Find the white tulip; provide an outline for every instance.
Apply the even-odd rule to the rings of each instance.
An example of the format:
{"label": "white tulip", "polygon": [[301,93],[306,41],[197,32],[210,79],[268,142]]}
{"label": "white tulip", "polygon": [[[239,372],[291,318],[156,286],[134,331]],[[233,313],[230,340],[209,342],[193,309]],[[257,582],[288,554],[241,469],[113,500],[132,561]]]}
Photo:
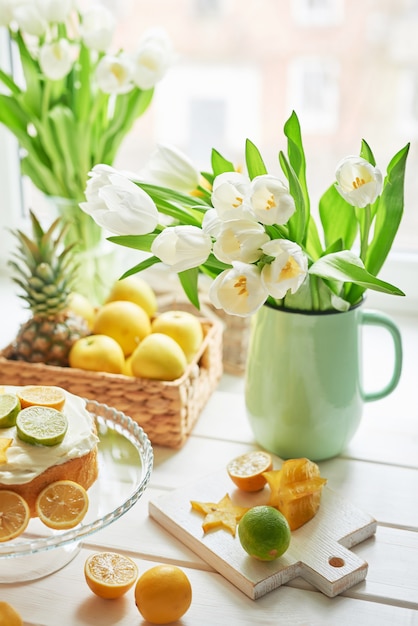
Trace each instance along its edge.
{"label": "white tulip", "polygon": [[70,71],[73,65],[72,52],[72,48],[67,39],[61,39],[58,41],[45,44],[41,46],[39,54],[39,61],[42,71],[46,77],[52,80],[59,80],[66,76]]}
{"label": "white tulip", "polygon": [[269,175],[262,175],[254,178],[251,183],[251,203],[252,209],[257,220],[263,224],[270,225],[276,224],[280,225],[286,223],[294,213],[296,209],[294,201],[287,188],[280,179]]}
{"label": "white tulip", "polygon": [[4,26],[8,27],[13,19],[13,5],[12,0],[0,0],[0,26]]}
{"label": "white tulip", "polygon": [[253,217],[249,204],[250,180],[242,174],[237,172],[227,172],[217,176],[213,183],[211,200],[213,206],[217,211],[220,219],[226,221],[232,219],[238,219],[242,218],[247,219]]}
{"label": "white tulip", "polygon": [[139,235],[151,233],[157,227],[159,215],[154,202],[150,196],[126,177],[110,166],[98,165],[89,173],[91,177],[87,184],[85,193],[87,202],[80,203],[80,207],[95,220],[98,225],[117,235]]}
{"label": "white tulip", "polygon": [[42,15],[48,22],[59,23],[64,23],[69,16],[72,10],[74,5],[73,0],[36,0],[36,3]]}
{"label": "white tulip", "polygon": [[197,267],[206,262],[211,251],[212,242],[210,236],[203,232],[200,228],[190,225],[179,225],[181,226],[167,227],[161,232],[152,243],[151,250],[152,254],[157,257],[164,263],[170,266],[173,271],[180,272]]}
{"label": "white tulip", "polygon": [[224,271],[215,278],[210,287],[209,292],[209,298],[215,307],[221,309],[230,314],[245,317],[253,314],[264,304],[268,296],[267,290],[261,279],[260,271],[257,266],[238,262],[234,262],[232,268]]}
{"label": "white tulip", "polygon": [[270,239],[262,225],[250,220],[239,219],[223,222],[216,241],[213,247],[213,253],[220,261],[229,264],[235,261],[241,261],[245,263],[252,263],[257,262],[263,253],[261,248]]}
{"label": "white tulip", "polygon": [[121,94],[129,92],[133,88],[133,84],[131,80],[132,74],[132,63],[127,55],[122,54],[118,56],[105,55],[100,61],[96,69],[96,77],[98,86],[104,93],[113,94]]}
{"label": "white tulip", "polygon": [[336,176],[337,183],[336,188],[343,198],[354,207],[363,208],[373,203],[382,191],[383,183],[383,177],[381,172],[378,168],[373,166],[363,158],[355,156],[348,156],[343,159],[337,167]]}
{"label": "white tulip", "polygon": [[153,184],[159,185],[186,193],[189,193],[197,188],[199,183],[199,172],[195,167],[190,159],[176,147],[164,144],[159,144],[156,150],[152,153],[146,166],[140,174],[142,179]]}
{"label": "white tulip", "polygon": [[106,52],[111,44],[115,28],[115,20],[111,12],[102,5],[96,5],[86,10],[82,15],[82,20],[80,26],[80,34],[83,41],[87,47],[100,52]]}
{"label": "white tulip", "polygon": [[264,253],[269,256],[274,257],[273,261],[265,265],[261,272],[262,281],[270,295],[277,299],[283,298],[290,289],[290,293],[295,293],[304,281],[308,270],[307,259],[300,246],[293,242],[282,239],[275,239],[270,241],[262,247]]}
{"label": "white tulip", "polygon": [[221,231],[223,223],[215,209],[212,208],[207,210],[204,214],[202,222],[202,230],[209,235],[214,238],[218,237]]}
{"label": "white tulip", "polygon": [[137,51],[133,56],[134,66],[134,72],[133,79],[135,83],[140,89],[147,90],[153,88],[156,84],[164,75],[172,62],[172,50],[171,43],[165,31],[156,29],[148,31],[140,42]]}
{"label": "white tulip", "polygon": [[29,2],[22,2],[14,5],[12,10],[14,19],[17,23],[19,29],[25,33],[38,37],[42,37],[45,33],[47,28],[47,23],[40,12],[37,6]]}

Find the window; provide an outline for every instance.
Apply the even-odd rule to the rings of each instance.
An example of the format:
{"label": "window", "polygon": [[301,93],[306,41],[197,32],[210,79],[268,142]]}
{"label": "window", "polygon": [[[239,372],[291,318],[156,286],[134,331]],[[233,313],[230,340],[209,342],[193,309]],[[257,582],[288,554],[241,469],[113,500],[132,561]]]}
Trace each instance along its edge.
{"label": "window", "polygon": [[317,132],[328,133],[335,132],[338,126],[339,96],[338,65],[336,61],[325,58],[304,57],[296,59],[289,64],[289,80],[288,99],[289,103],[297,112],[305,132],[319,133]]}
{"label": "window", "polygon": [[[172,40],[177,56],[176,63],[156,89],[153,103],[124,142],[115,166],[139,172],[158,142],[171,143],[187,153],[201,169],[209,169],[211,148],[215,148],[239,165],[243,164],[245,139],[250,138],[260,149],[270,170],[279,174],[277,154],[284,146],[283,125],[291,110],[296,110],[301,121],[309,169],[309,183],[313,206],[323,190],[332,182],[336,163],[345,155],[357,152],[363,137],[369,144],[383,170],[397,150],[412,140],[407,169],[405,212],[392,255],[396,276],[387,264],[380,277],[394,283],[415,277],[411,285],[400,284],[409,296],[418,289],[414,259],[418,259],[418,212],[415,207],[418,194],[418,149],[418,45],[414,40],[418,27],[417,3],[410,0],[346,0],[292,0],[288,3],[271,0],[246,1],[238,0],[136,0],[101,0],[117,14],[118,28],[113,47],[134,50],[139,36],[144,30],[157,26],[165,28]],[[0,187],[10,200],[0,206],[1,242],[5,237],[3,228],[19,218],[21,207],[16,143],[1,127]],[[0,64],[7,55],[4,33],[0,27]],[[31,195],[31,206],[39,207],[40,200]],[[408,270],[401,270],[400,259],[405,259]],[[93,0],[79,0],[82,5]],[[390,299],[402,304],[404,299]]]}
{"label": "window", "polygon": [[339,24],[343,19],[344,0],[292,0],[292,12],[295,22],[304,26],[329,26]]}

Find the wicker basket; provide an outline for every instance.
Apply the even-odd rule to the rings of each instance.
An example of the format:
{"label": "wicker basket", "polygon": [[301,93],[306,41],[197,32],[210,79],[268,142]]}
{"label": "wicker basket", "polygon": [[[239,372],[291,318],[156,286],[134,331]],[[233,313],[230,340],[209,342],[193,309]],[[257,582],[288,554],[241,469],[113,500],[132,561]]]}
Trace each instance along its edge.
{"label": "wicker basket", "polygon": [[0,351],[0,385],[15,385],[42,384],[60,386],[77,395],[103,403],[122,411],[140,424],[153,444],[179,449],[185,442],[206,403],[217,385],[222,374],[222,326],[219,321],[203,319],[201,319],[204,332],[204,340],[198,353],[181,378],[171,382],[134,378],[113,374],[91,372],[82,370],[7,360]]}

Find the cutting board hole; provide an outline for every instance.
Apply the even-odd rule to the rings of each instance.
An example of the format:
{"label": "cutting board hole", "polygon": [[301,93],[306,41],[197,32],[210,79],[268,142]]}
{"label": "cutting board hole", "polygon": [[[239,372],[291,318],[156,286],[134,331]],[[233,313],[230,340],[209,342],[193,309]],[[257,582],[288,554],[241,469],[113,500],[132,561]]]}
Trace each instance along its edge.
{"label": "cutting board hole", "polygon": [[333,567],[337,568],[342,567],[346,564],[345,563],[344,559],[337,557],[334,556],[329,558],[329,564]]}

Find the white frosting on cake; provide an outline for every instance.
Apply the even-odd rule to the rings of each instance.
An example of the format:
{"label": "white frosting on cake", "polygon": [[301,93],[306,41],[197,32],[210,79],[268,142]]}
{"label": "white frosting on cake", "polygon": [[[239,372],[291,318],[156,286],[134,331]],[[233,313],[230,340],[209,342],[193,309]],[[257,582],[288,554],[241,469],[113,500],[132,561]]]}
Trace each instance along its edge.
{"label": "white frosting on cake", "polygon": [[[0,483],[6,485],[27,483],[50,467],[61,464],[72,459],[82,457],[92,450],[99,440],[93,430],[93,419],[85,407],[85,401],[81,398],[65,391],[66,401],[62,411],[68,418],[68,428],[63,441],[59,444],[54,446],[41,446],[29,444],[21,441],[17,436],[15,427],[9,428],[0,428],[0,437],[13,438],[13,443],[7,450],[7,462],[0,465]],[[20,388],[12,386],[3,386],[4,392],[9,393],[14,393]]]}

